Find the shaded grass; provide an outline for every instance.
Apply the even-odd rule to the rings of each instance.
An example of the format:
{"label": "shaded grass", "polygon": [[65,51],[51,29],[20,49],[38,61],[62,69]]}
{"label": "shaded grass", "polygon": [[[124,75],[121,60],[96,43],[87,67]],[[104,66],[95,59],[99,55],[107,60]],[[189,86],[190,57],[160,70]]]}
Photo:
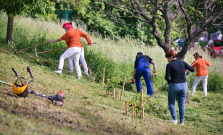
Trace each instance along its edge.
{"label": "shaded grass", "polygon": [[[144,120],[139,119],[140,117],[139,113],[137,114],[137,118],[132,118],[131,115],[127,116],[125,115],[124,106],[124,102],[129,100],[136,96],[135,92],[131,92],[125,91],[122,101],[112,99],[105,96],[105,92],[106,86],[96,83],[92,83],[89,78],[83,77],[80,81],[75,79],[74,74],[66,73],[59,75],[53,73],[51,69],[43,65],[31,63],[24,58],[17,56],[3,48],[0,48],[1,69],[0,70],[0,80],[12,83],[16,79],[11,69],[12,66],[17,70],[19,74],[29,78],[29,74],[26,71],[26,67],[31,65],[33,74],[35,78],[34,82],[29,85],[29,89],[48,95],[55,95],[59,90],[63,90],[66,97],[64,105],[60,107],[53,106],[49,100],[31,94],[26,98],[19,98],[12,92],[11,87],[0,84],[0,113],[1,117],[0,126],[2,134],[29,134],[33,133],[40,134],[135,134],[202,134],[206,133],[211,134],[222,134],[221,122],[223,121],[218,118],[222,116],[221,107],[222,103],[217,104],[217,107],[211,110],[211,106],[214,106],[218,100],[222,101],[222,96],[219,94],[209,93],[207,94],[216,98],[209,97],[205,98],[199,96],[203,94],[197,90],[194,97],[191,97],[191,103],[186,106],[186,111],[185,122],[186,126],[182,127],[169,124],[166,120],[170,118],[170,114],[167,107],[167,94],[166,90],[162,91],[156,96],[151,99],[146,105],[150,106],[150,109],[146,111]],[[209,125],[206,122],[211,120],[213,123]],[[216,114],[216,118],[215,118],[210,114]],[[116,91],[121,91],[121,89],[116,89]],[[147,97],[144,94],[144,99]]]}

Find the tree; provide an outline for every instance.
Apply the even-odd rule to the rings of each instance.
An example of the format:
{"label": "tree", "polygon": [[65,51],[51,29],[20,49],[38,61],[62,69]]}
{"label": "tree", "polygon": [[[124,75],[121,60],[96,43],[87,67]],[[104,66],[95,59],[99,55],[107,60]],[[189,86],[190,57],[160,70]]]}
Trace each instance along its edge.
{"label": "tree", "polygon": [[[223,24],[222,20],[223,4],[222,0],[195,0],[197,1],[189,0],[95,0],[95,1],[104,3],[106,5],[111,6],[117,9],[126,13],[126,15],[148,24],[152,27],[152,33],[156,40],[158,45],[166,52],[170,49],[171,41],[171,37],[172,25],[176,18],[183,16],[184,20],[186,24],[187,36],[186,40],[185,40],[183,49],[178,53],[178,57],[182,59],[184,58],[187,52],[192,45],[207,31],[209,26],[219,25]],[[107,15],[115,16],[115,14],[107,12]],[[195,28],[192,32],[192,25]],[[120,18],[115,18],[118,19]]]}
{"label": "tree", "polygon": [[6,41],[8,43],[12,42],[13,36],[13,29],[14,17],[15,15],[19,15],[27,11],[28,15],[30,13],[32,13],[32,15],[37,12],[40,14],[46,14],[54,11],[54,8],[51,7],[51,2],[48,0],[7,0],[9,1],[4,0],[0,0],[0,12],[1,10],[5,12],[8,16],[7,32]]}

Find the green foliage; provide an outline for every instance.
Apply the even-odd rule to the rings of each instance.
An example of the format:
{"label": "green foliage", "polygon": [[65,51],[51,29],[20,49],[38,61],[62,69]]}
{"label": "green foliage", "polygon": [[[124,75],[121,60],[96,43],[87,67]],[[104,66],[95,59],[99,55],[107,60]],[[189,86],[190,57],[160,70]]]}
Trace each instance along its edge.
{"label": "green foliage", "polygon": [[217,74],[209,74],[208,77],[208,83],[207,88],[208,86],[208,91],[212,91],[221,92],[223,91],[223,82],[222,84],[223,80],[222,76],[220,76]]}

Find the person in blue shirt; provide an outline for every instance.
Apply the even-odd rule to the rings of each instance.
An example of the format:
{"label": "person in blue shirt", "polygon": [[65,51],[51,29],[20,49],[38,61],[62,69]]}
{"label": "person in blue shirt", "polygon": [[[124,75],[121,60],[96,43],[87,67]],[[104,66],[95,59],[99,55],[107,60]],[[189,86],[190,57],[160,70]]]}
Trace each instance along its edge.
{"label": "person in blue shirt", "polygon": [[143,53],[142,52],[138,52],[136,58],[135,63],[133,76],[132,83],[136,83],[136,87],[138,92],[141,92],[142,87],[140,79],[142,75],[143,76],[146,83],[147,89],[147,93],[148,95],[152,95],[153,93],[153,88],[152,77],[151,73],[150,64],[154,65],[153,66],[153,76],[155,76],[157,75],[156,70],[156,65],[155,61],[148,56],[147,55],[143,55]]}
{"label": "person in blue shirt", "polygon": [[185,62],[176,58],[176,56],[177,56],[175,51],[170,49],[166,52],[165,56],[169,62],[166,67],[166,73],[165,78],[168,84],[169,84],[168,93],[168,102],[169,108],[172,118],[173,119],[169,120],[171,122],[175,124],[177,124],[177,116],[175,107],[175,103],[176,97],[178,100],[179,111],[180,119],[180,125],[184,125],[185,106],[185,101],[187,94],[187,82],[185,76],[185,70],[188,70],[193,72],[196,70]]}

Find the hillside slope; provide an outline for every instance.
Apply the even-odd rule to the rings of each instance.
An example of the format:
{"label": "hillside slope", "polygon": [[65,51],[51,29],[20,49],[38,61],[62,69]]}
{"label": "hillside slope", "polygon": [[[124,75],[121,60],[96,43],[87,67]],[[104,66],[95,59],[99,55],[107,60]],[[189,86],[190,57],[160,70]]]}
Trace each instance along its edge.
{"label": "hillside slope", "polygon": [[[165,121],[150,115],[146,114],[144,120],[137,118],[132,118],[131,115],[127,116],[125,115],[124,106],[124,102],[136,95],[134,93],[125,91],[122,101],[112,99],[105,96],[105,92],[106,86],[102,86],[101,84],[92,83],[89,78],[85,77],[80,80],[76,80],[73,74],[69,73],[59,75],[55,74],[52,70],[45,66],[33,63],[30,63],[25,55],[29,56],[30,54],[15,55],[9,48],[0,48],[0,57],[1,63],[0,76],[0,80],[7,82],[12,83],[17,79],[11,69],[13,66],[20,75],[24,75],[29,81],[29,75],[26,71],[26,66],[31,66],[34,77],[35,77],[34,82],[29,85],[29,88],[45,95],[55,95],[59,90],[63,90],[66,97],[64,105],[61,107],[53,106],[49,100],[31,94],[26,98],[19,98],[13,93],[11,87],[1,84],[0,85],[0,134],[69,134],[135,134],[196,134],[196,132],[202,134],[203,131],[195,131],[187,128],[187,126],[182,127],[173,125]],[[163,101],[167,101],[166,97]]]}

